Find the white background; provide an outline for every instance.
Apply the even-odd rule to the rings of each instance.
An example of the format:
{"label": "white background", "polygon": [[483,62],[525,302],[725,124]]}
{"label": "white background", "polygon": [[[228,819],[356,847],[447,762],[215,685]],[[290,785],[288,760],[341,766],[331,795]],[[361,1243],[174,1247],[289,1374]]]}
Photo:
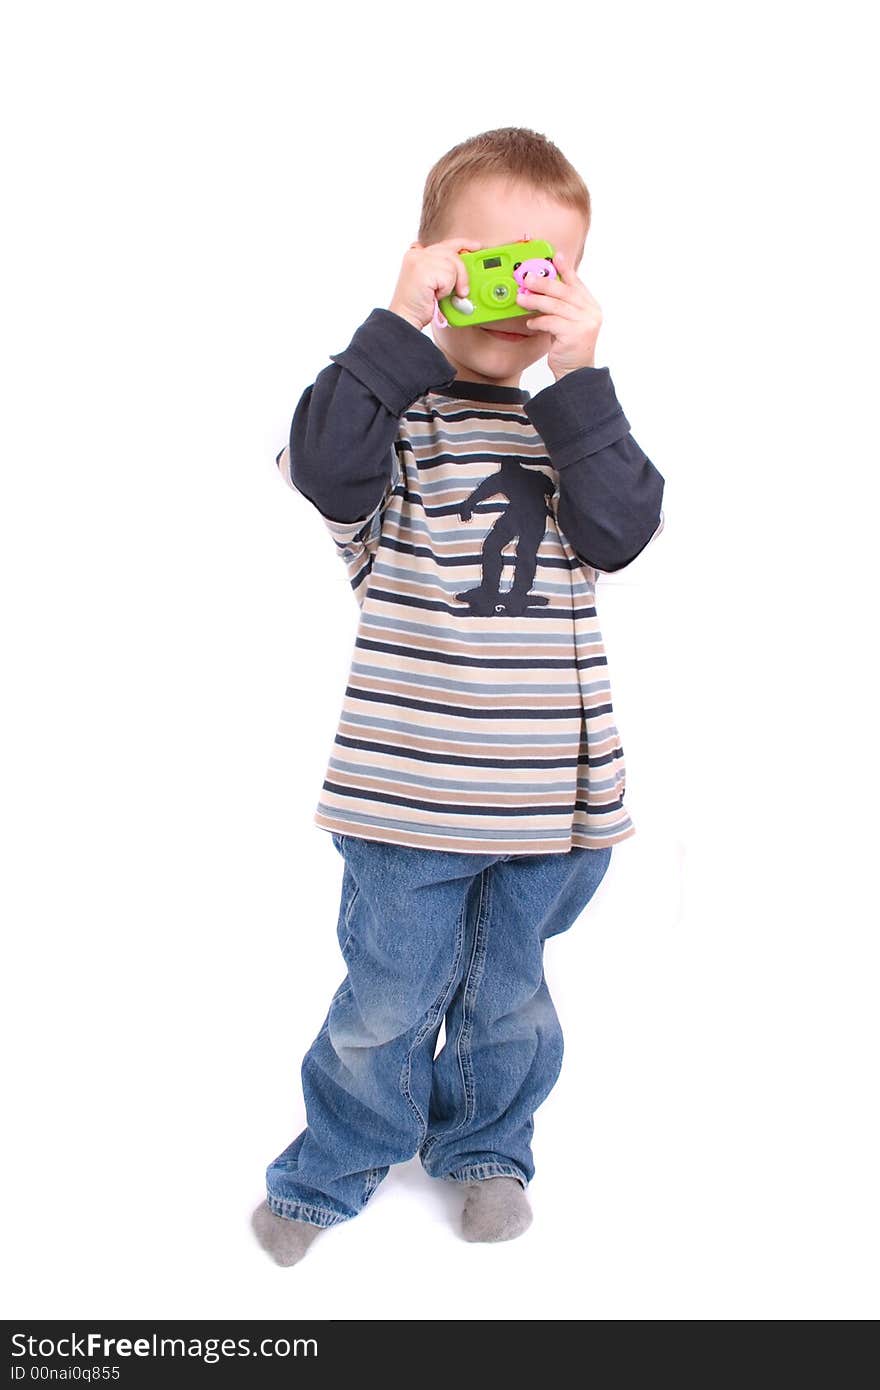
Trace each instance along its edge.
{"label": "white background", "polygon": [[[804,4],[437,8],[195,3],[9,6],[0,42],[4,141],[2,627],[3,926],[5,966],[5,1317],[816,1319],[876,1317],[878,1216],[876,807],[877,243],[869,6]],[[510,123],[547,133],[582,172],[593,196],[593,226],[579,273],[605,311],[596,365],[608,365],[634,434],[666,479],[666,530],[647,553],[597,590],[637,835],[617,849],[599,893],[574,929],[547,945],[547,973],[567,1036],[564,1075],[537,1117],[532,1229],[517,1242],[476,1248],[457,1235],[458,1193],[409,1164],[394,1170],[360,1218],[323,1235],[298,1268],[277,1269],[250,1235],[266,1165],[303,1127],[299,1067],[343,972],[334,934],[342,860],[313,820],[350,661],[358,609],[320,519],[275,471],[297,398],[375,305],[388,306],[431,163],[463,137]],[[534,393],[553,378],[540,363],[521,382]]]}

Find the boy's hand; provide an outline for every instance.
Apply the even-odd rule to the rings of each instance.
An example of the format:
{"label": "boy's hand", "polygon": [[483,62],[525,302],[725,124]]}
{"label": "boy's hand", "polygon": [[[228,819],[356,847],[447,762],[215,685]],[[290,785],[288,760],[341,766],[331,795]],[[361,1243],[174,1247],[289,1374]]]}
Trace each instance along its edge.
{"label": "boy's hand", "polygon": [[450,293],[466,298],[469,289],[467,269],[457,252],[461,250],[480,250],[481,242],[460,237],[451,237],[425,247],[419,242],[413,242],[404,257],[399,277],[389,309],[411,322],[415,327],[422,329],[433,319],[437,300]]}
{"label": "boy's hand", "polygon": [[547,356],[548,364],[557,381],[569,372],[585,366],[594,366],[595,343],[602,323],[601,307],[569,265],[564,254],[558,251],[552,259],[559,276],[554,279],[531,275],[527,277],[528,288],[518,291],[517,302],[520,307],[539,311],[525,320],[525,328],[534,336],[544,331],[550,335],[550,345]]}

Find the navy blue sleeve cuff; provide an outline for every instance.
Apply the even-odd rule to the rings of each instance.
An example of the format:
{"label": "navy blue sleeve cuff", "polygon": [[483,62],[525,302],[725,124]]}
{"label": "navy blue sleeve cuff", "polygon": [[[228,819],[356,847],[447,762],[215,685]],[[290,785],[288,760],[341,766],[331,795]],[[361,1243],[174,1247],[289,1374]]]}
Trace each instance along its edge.
{"label": "navy blue sleeve cuff", "polygon": [[455,370],[442,352],[427,335],[394,311],[377,306],[357,329],[349,344],[342,352],[330,355],[332,361],[345,368],[368,388],[395,418],[399,418],[417,398],[431,388],[449,386],[455,378]]}
{"label": "navy blue sleeve cuff", "polygon": [[582,367],[568,373],[529,399],[523,408],[545,443],[554,466],[561,470],[621,439],[629,433],[630,425],[617,399],[609,368]]}

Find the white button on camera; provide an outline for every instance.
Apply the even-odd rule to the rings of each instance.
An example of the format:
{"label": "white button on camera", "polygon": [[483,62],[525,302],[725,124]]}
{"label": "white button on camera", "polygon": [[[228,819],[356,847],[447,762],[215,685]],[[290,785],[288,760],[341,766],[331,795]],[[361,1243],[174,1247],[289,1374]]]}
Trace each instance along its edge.
{"label": "white button on camera", "polygon": [[456,310],[464,314],[472,314],[474,311],[474,306],[469,298],[463,298],[453,295],[451,298],[451,303]]}

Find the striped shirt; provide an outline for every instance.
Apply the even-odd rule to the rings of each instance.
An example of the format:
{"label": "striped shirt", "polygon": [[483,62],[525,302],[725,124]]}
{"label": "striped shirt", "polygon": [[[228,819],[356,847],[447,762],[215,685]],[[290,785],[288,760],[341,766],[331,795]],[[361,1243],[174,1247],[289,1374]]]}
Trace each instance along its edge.
{"label": "striped shirt", "polygon": [[391,310],[374,309],[344,352],[335,355],[297,405],[288,444],[275,459],[286,482],[318,507],[343,563],[360,609],[351,670],[313,822],[330,832],[408,846],[477,853],[534,854],[610,846],[636,833],[624,803],[626,772],[595,601],[597,575],[623,568],[663,529],[663,478],[633,439],[606,368],[578,368],[532,397],[526,389],[461,379],[433,341]]}

